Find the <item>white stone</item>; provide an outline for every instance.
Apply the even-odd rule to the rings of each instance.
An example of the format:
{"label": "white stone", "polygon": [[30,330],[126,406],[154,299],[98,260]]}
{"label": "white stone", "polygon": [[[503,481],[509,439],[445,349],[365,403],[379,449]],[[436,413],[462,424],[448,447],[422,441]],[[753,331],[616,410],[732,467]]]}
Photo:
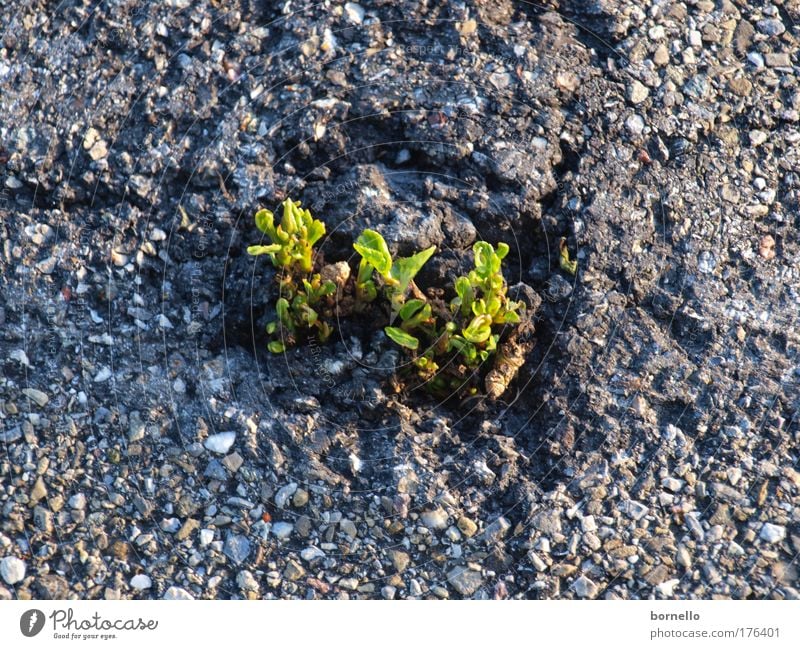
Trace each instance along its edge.
{"label": "white stone", "polygon": [[574,591],[578,597],[586,599],[593,599],[597,594],[597,585],[585,576],[580,576],[573,582],[572,586]]}
{"label": "white stone", "polygon": [[634,80],[628,88],[628,99],[634,104],[638,104],[644,101],[649,95],[649,89],[638,80]]}
{"label": "white stone", "polygon": [[152,587],[152,581],[150,577],[144,574],[138,574],[131,579],[130,582],[131,587],[137,590],[146,590]]}
{"label": "white stone", "polygon": [[98,383],[107,381],[112,375],[112,371],[107,367],[103,367],[94,377],[93,381]]}
{"label": "white stone", "polygon": [[783,540],[786,536],[786,528],[783,526],[777,525],[770,523],[765,523],[762,527],[759,535],[761,539],[769,543],[777,543]]}
{"label": "white stone", "polygon": [[6,583],[10,585],[16,584],[25,578],[26,570],[26,566],[25,562],[18,558],[12,556],[3,558],[0,562],[0,574]]}
{"label": "white stone", "polygon": [[673,597],[675,587],[680,583],[680,579],[670,579],[670,580],[663,582],[659,584],[655,587],[656,592],[660,594],[665,597]]}
{"label": "white stone", "polygon": [[293,524],[286,522],[275,522],[272,527],[272,532],[277,538],[282,539],[288,538],[291,534],[294,528]]}
{"label": "white stone", "polygon": [[344,9],[350,21],[355,24],[362,24],[365,13],[364,10],[361,6],[356,3],[348,2],[344,4]]}
{"label": "white stone", "polygon": [[87,500],[85,494],[79,493],[74,495],[68,500],[68,504],[71,509],[80,510],[84,509],[86,505]]}
{"label": "white stone", "polygon": [[188,592],[182,588],[173,586],[168,589],[164,595],[162,599],[167,600],[194,600],[195,598]]}
{"label": "white stone", "polygon": [[427,527],[433,529],[444,529],[447,527],[448,519],[447,513],[440,508],[422,513],[420,517],[423,524]]}
{"label": "white stone", "polygon": [[214,530],[208,529],[201,529],[199,537],[200,537],[200,544],[203,548],[213,542],[214,538]]}
{"label": "white stone", "polygon": [[209,436],[204,443],[205,448],[215,453],[223,455],[227,453],[233,445],[236,438],[236,433],[233,431],[228,431]]}
{"label": "white stone", "polygon": [[315,559],[324,557],[325,553],[320,549],[314,546],[310,546],[301,551],[301,557],[304,561],[309,562],[313,561]]}
{"label": "white stone", "polygon": [[279,508],[284,508],[289,499],[294,495],[298,487],[297,483],[291,483],[278,490],[274,499],[275,505]]}

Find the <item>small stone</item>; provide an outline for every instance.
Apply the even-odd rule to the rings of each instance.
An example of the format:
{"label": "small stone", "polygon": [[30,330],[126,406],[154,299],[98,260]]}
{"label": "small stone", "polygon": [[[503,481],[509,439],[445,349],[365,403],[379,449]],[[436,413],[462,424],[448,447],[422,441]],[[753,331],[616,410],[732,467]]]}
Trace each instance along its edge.
{"label": "small stone", "polygon": [[192,518],[188,518],[183,524],[180,528],[175,535],[176,540],[181,541],[187,539],[194,531],[200,527],[200,522],[197,520]]}
{"label": "small stone", "polygon": [[28,397],[28,398],[35,402],[38,406],[43,407],[48,403],[49,399],[47,394],[39,390],[32,388],[26,388],[21,391]]}
{"label": "small stone", "polygon": [[107,367],[103,367],[94,377],[93,381],[97,383],[101,383],[106,381],[111,378],[112,374],[111,370]]}
{"label": "small stone", "polygon": [[300,508],[304,506],[308,503],[309,497],[308,492],[302,489],[298,489],[293,496],[292,503],[295,508]]}
{"label": "small stone", "polygon": [[422,524],[431,529],[445,529],[447,526],[448,517],[446,512],[440,508],[434,510],[423,512],[420,517]]}
{"label": "small stone", "polygon": [[71,509],[80,510],[85,509],[87,502],[86,496],[81,493],[72,496],[68,501],[68,505]]}
{"label": "small stone", "polygon": [[146,590],[152,587],[152,581],[150,577],[144,574],[139,574],[130,579],[130,586],[136,590]]}
{"label": "small stone", "polygon": [[292,581],[296,581],[301,578],[305,575],[305,571],[302,566],[293,560],[289,560],[284,571],[284,577]]}
{"label": "small stone", "polygon": [[285,522],[275,522],[272,527],[272,532],[277,538],[282,540],[288,538],[291,534],[295,527],[291,523]]}
{"label": "small stone", "polygon": [[786,528],[783,526],[777,525],[770,523],[764,523],[758,536],[763,540],[769,543],[777,543],[786,538]]}
{"label": "small stone", "polygon": [[660,66],[664,66],[668,64],[670,59],[668,49],[662,42],[656,49],[653,55],[653,60],[656,65]]}
{"label": "small stone", "polygon": [[30,504],[34,505],[47,496],[47,489],[43,480],[41,476],[37,478],[34,484],[30,494]]}
{"label": "small stone", "polygon": [[469,518],[463,516],[458,519],[457,525],[458,529],[468,538],[471,538],[477,532],[478,528],[477,524]]}
{"label": "small stone", "polygon": [[404,572],[410,561],[408,553],[396,550],[389,550],[389,557],[395,569],[399,573]]}
{"label": "small stone", "polygon": [[498,543],[506,534],[511,526],[510,522],[504,517],[500,517],[487,525],[482,536],[488,543]]}
{"label": "small stone", "polygon": [[7,584],[12,585],[21,581],[25,578],[26,570],[26,565],[24,561],[16,557],[11,556],[3,558],[0,562],[0,575]]}
{"label": "small stone", "polygon": [[690,568],[692,563],[691,556],[685,546],[681,545],[677,551],[676,560],[677,564],[686,569]]}
{"label": "small stone", "polygon": [[758,31],[769,36],[777,36],[783,34],[786,29],[781,20],[777,18],[769,18],[758,21],[756,24]]}
{"label": "small stone", "polygon": [[235,473],[241,467],[243,463],[243,459],[241,455],[235,452],[226,456],[220,463],[232,473]]}
{"label": "small stone", "polygon": [[195,599],[189,592],[182,588],[173,586],[167,590],[162,599],[165,600],[193,600]]}
{"label": "small stone", "polygon": [[229,534],[226,540],[223,551],[234,563],[239,564],[243,562],[249,555],[251,550],[251,545],[247,537],[241,535]]}
{"label": "small stone", "polygon": [[301,551],[301,558],[305,561],[310,563],[316,559],[325,557],[325,553],[320,549],[314,546],[309,546]]}
{"label": "small stone", "polygon": [[348,519],[345,519],[340,522],[340,528],[343,533],[352,539],[357,536],[357,530],[356,526],[353,522]]}
{"label": "small stone", "polygon": [[466,567],[456,567],[447,573],[447,582],[460,594],[467,597],[473,594],[483,585],[484,579],[480,572]]}
{"label": "small stone", "polygon": [[204,443],[205,448],[215,453],[222,455],[226,454],[233,445],[236,438],[236,433],[232,431],[228,431],[209,436]]}
{"label": "small stone", "polygon": [[202,548],[208,545],[213,541],[214,537],[214,530],[208,529],[202,529],[200,532],[200,544]]}
{"label": "small stone", "polygon": [[477,21],[473,19],[469,19],[464,21],[458,25],[458,30],[461,36],[467,36],[475,32],[477,28]]}
{"label": "small stone", "polygon": [[640,135],[644,131],[645,125],[644,119],[641,115],[637,114],[633,114],[626,119],[625,124],[626,128],[631,134],[636,136]]}
{"label": "small stone", "polygon": [[23,434],[20,426],[16,426],[0,432],[0,442],[5,443],[10,443],[15,442],[22,438]]}
{"label": "small stone", "polygon": [[623,503],[622,511],[633,519],[638,521],[647,514],[649,510],[647,506],[637,501],[632,500],[628,500]]}
{"label": "small stone", "polygon": [[236,579],[237,586],[244,592],[259,592],[259,585],[252,573],[248,570],[244,570],[239,572]]}
{"label": "small stone", "polygon": [[649,95],[649,89],[638,80],[634,80],[628,87],[628,98],[631,103],[638,104],[646,100]]}
{"label": "small stone", "polygon": [[108,156],[108,152],[107,145],[105,141],[101,139],[96,142],[91,148],[89,152],[90,157],[95,161],[100,160]]}
{"label": "small stone", "polygon": [[597,585],[585,576],[579,576],[572,584],[572,588],[578,597],[585,599],[592,599],[596,597],[597,593]]}
{"label": "small stone", "polygon": [[749,133],[749,138],[751,146],[758,146],[762,144],[767,140],[768,136],[765,131],[757,130],[751,130]]}
{"label": "small stone", "polygon": [[[775,239],[771,235],[767,234],[761,240],[759,244],[759,255],[766,260],[772,260],[775,256]],[[735,482],[731,483],[735,485]]]}
{"label": "small stone", "polygon": [[381,590],[381,594],[384,599],[390,600],[394,599],[396,592],[396,588],[390,585],[386,585]]}
{"label": "small stone", "polygon": [[365,13],[363,8],[356,3],[348,2],[344,6],[345,12],[350,22],[360,25],[363,21]]}
{"label": "small stone", "polygon": [[792,62],[789,53],[785,52],[770,52],[765,55],[765,62],[768,67],[779,67],[788,68],[792,67]]}
{"label": "small stone", "polygon": [[671,579],[658,584],[655,588],[656,592],[664,597],[669,598],[674,597],[674,590],[676,586],[680,583],[680,579],[674,578],[676,579]]}
{"label": "small stone", "polygon": [[752,90],[752,84],[750,80],[743,76],[733,78],[729,81],[728,86],[733,93],[739,96],[749,96]]}
{"label": "small stone", "polygon": [[286,506],[287,502],[295,493],[298,487],[297,483],[290,483],[277,491],[274,500],[275,504],[278,508],[282,509]]}

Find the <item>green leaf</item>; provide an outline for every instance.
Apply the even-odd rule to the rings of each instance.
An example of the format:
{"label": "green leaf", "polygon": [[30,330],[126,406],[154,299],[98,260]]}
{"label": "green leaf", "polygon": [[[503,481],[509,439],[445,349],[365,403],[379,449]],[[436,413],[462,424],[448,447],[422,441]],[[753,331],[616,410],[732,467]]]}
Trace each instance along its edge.
{"label": "green leaf", "polygon": [[384,277],[388,277],[392,269],[392,262],[391,255],[384,239],[379,233],[373,230],[366,229],[358,238],[354,245],[354,249],[372,266]]}
{"label": "green leaf", "polygon": [[256,256],[264,254],[272,254],[276,253],[281,250],[281,246],[278,244],[272,244],[268,245],[252,245],[247,247],[247,253],[251,255]]}
{"label": "green leaf", "polygon": [[297,229],[295,217],[296,205],[288,198],[283,201],[283,216],[281,220],[280,228],[287,234],[290,235],[294,233]]}
{"label": "green leaf", "polygon": [[427,249],[419,252],[409,257],[397,259],[391,269],[391,276],[399,282],[399,292],[404,293],[411,281],[435,252],[437,246],[432,246]]}
{"label": "green leaf", "polygon": [[396,327],[387,326],[384,330],[388,337],[392,339],[395,343],[412,350],[418,349],[419,345],[419,340],[415,337]]}
{"label": "green leaf", "polygon": [[570,260],[570,257],[566,239],[562,237],[560,241],[560,268],[566,272],[575,275],[577,271],[577,260]]}
{"label": "green leaf", "polygon": [[491,334],[491,327],[492,319],[490,315],[477,315],[468,326],[462,332],[465,339],[473,343],[481,343],[487,340]]}
{"label": "green leaf", "polygon": [[399,311],[399,315],[402,320],[405,321],[409,319],[421,309],[425,306],[425,301],[418,299],[411,299],[405,303],[403,307]]}
{"label": "green leaf", "polygon": [[507,324],[516,324],[520,322],[520,317],[516,312],[512,311],[507,311],[503,317],[503,322]]}
{"label": "green leaf", "polygon": [[260,209],[255,215],[255,223],[257,228],[263,233],[269,235],[274,234],[274,216],[272,212],[265,209]]}
{"label": "green leaf", "polygon": [[268,345],[268,350],[273,353],[277,354],[285,351],[285,346],[283,342],[279,341],[271,341]]}
{"label": "green leaf", "polygon": [[277,321],[270,321],[266,326],[266,332],[271,335],[272,334],[277,330],[277,325],[278,325]]}
{"label": "green leaf", "polygon": [[314,244],[325,234],[326,230],[324,223],[318,220],[313,220],[308,227],[306,238],[310,246]]}
{"label": "green leaf", "polygon": [[509,251],[509,246],[503,242],[499,242],[497,246],[496,254],[499,259],[504,259],[507,255]]}
{"label": "green leaf", "polygon": [[290,315],[290,306],[288,300],[285,298],[279,298],[276,302],[276,312],[281,323],[291,329],[293,325]]}

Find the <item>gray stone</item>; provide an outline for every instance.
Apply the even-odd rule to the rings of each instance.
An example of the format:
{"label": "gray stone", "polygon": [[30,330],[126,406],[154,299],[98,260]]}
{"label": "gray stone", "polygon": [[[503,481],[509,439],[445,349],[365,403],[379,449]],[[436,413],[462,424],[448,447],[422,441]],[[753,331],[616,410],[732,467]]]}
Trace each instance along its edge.
{"label": "gray stone", "polygon": [[572,584],[572,588],[578,597],[586,599],[592,599],[596,597],[597,593],[597,585],[585,576],[579,576]]}
{"label": "gray stone", "polygon": [[31,388],[26,388],[22,390],[22,391],[28,398],[35,402],[38,406],[43,407],[48,403],[49,399],[47,394],[37,389]]}
{"label": "gray stone", "polygon": [[783,526],[777,525],[770,523],[764,523],[760,531],[759,536],[761,539],[769,543],[777,543],[783,540],[786,536],[786,528]]}
{"label": "gray stone", "polygon": [[173,586],[167,590],[162,599],[165,600],[193,600],[195,599],[189,592],[182,588]]}
{"label": "gray stone", "polygon": [[251,549],[250,541],[244,535],[229,534],[224,545],[224,552],[235,564],[241,564],[249,556]]}
{"label": "gray stone", "polygon": [[484,579],[480,572],[467,567],[456,567],[447,573],[447,582],[460,594],[466,597],[470,596],[476,592],[484,583]]}

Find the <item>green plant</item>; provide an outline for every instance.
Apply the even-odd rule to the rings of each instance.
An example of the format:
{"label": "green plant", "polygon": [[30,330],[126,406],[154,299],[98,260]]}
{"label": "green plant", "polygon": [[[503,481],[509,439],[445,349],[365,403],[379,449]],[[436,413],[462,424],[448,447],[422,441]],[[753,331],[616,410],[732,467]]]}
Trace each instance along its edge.
{"label": "green plant", "polygon": [[[474,267],[468,274],[457,279],[454,286],[456,296],[450,301],[450,312],[440,314],[447,322],[441,327],[427,300],[417,298],[407,301],[399,310],[400,326],[389,326],[384,329],[388,337],[409,351],[418,376],[434,391],[468,388],[469,392],[475,393],[474,379],[480,374],[476,371],[496,353],[504,325],[518,325],[524,303],[508,299],[506,282],[502,272],[502,261],[510,251],[506,244],[499,243],[496,250],[490,243],[480,241],[473,246]],[[497,375],[492,389],[497,392]]]}
{"label": "green plant", "polygon": [[338,287],[331,280],[323,280],[319,273],[310,275],[314,265],[313,246],[325,233],[325,223],[313,218],[308,209],[302,209],[300,202],[287,199],[283,201],[283,219],[275,226],[273,213],[265,209],[259,210],[255,216],[256,227],[272,241],[268,244],[248,246],[247,251],[251,256],[268,255],[273,265],[281,271],[277,277],[279,288],[279,296],[276,302],[277,320],[267,323],[266,332],[275,338],[269,342],[268,349],[274,353],[281,353],[289,346],[296,344],[299,338],[314,333],[321,342],[325,342],[332,332],[332,328],[320,315],[320,310],[329,310],[332,305],[332,297]]}
{"label": "green plant", "polygon": [[562,237],[559,244],[560,252],[560,268],[566,272],[575,275],[577,271],[577,260],[571,260],[570,257],[568,248],[566,238]]}
{"label": "green plant", "polygon": [[393,260],[383,237],[375,230],[365,229],[354,244],[355,249],[361,256],[356,282],[356,302],[361,305],[373,301],[377,296],[377,289],[374,279],[374,270],[382,278],[384,285],[384,293],[391,303],[391,321],[395,319],[403,305],[414,278],[435,251],[436,247],[432,246],[409,257]]}

